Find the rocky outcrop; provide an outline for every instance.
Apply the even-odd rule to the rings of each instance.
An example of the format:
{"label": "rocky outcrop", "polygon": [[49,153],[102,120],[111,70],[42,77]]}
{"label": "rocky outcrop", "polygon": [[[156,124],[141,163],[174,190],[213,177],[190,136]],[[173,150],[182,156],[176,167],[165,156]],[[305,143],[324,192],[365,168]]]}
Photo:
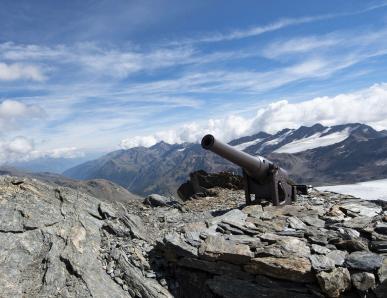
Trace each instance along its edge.
{"label": "rocky outcrop", "polygon": [[387,244],[386,224],[387,204],[382,202],[369,202],[335,194],[312,191],[310,195],[301,196],[296,203],[281,208],[270,206],[244,206],[244,191],[219,188],[213,188],[217,196],[208,196],[178,204],[144,204],[138,201],[113,203],[102,202],[95,198],[68,188],[50,185],[31,179],[20,180],[7,176],[0,179],[0,297],[49,297],[53,296],[76,297],[333,297],[357,295],[382,298],[387,291],[387,263],[385,248]]}

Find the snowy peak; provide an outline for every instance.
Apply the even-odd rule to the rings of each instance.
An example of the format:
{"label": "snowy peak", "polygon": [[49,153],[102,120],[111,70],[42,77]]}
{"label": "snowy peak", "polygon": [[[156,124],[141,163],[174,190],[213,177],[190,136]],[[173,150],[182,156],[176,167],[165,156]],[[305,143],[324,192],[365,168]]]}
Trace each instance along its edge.
{"label": "snowy peak", "polygon": [[245,137],[229,143],[237,148],[254,155],[266,155],[272,153],[297,153],[321,147],[329,146],[343,141],[350,137],[355,138],[359,141],[364,141],[375,138],[382,137],[383,133],[375,131],[372,127],[362,124],[355,123],[351,124],[339,125],[327,127],[320,124],[316,124],[312,126],[302,126],[297,129],[284,129],[273,135],[266,134],[266,138],[259,138]]}

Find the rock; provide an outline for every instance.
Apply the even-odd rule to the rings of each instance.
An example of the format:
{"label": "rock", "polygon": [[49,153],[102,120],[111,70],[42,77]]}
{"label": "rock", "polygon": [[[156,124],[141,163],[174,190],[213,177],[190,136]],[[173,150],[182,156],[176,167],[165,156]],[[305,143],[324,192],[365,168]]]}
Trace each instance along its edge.
{"label": "rock", "polygon": [[343,265],[348,254],[346,251],[337,250],[333,250],[328,253],[327,252],[327,257],[331,258],[335,263],[336,266],[341,266]]}
{"label": "rock", "polygon": [[175,233],[171,233],[167,235],[166,235],[163,241],[163,249],[166,253],[166,257],[170,259],[171,260],[175,260],[177,256],[178,257],[193,257],[198,255],[198,251],[197,248],[191,246],[182,240],[181,236],[179,234]]}
{"label": "rock", "polygon": [[371,250],[378,253],[385,254],[387,253],[387,240],[383,240],[385,241],[371,241]]}
{"label": "rock", "polygon": [[284,287],[271,288],[262,286],[258,283],[254,283],[243,280],[235,279],[231,278],[227,276],[216,276],[210,280],[206,283],[211,290],[217,297],[238,298],[240,297],[247,298],[271,297],[276,298],[288,297],[299,298],[305,298],[310,297],[309,295],[295,291],[289,291]]}
{"label": "rock", "polygon": [[111,206],[106,203],[102,202],[101,202],[98,207],[99,212],[101,215],[103,219],[111,218],[113,219],[117,218],[116,213],[112,208]]}
{"label": "rock", "polygon": [[294,229],[305,230],[307,227],[305,223],[298,218],[296,217],[290,217],[286,219],[290,227]]}
{"label": "rock", "polygon": [[263,253],[270,256],[283,257],[289,257],[293,256],[300,257],[310,257],[310,249],[307,245],[305,241],[292,237],[282,237],[276,241],[274,245],[264,247]]}
{"label": "rock", "polygon": [[221,261],[216,262],[203,260],[194,258],[182,258],[178,263],[179,266],[200,270],[219,275],[227,275],[231,276],[235,278],[244,279],[246,280],[253,279],[253,276],[241,270],[240,266]]}
{"label": "rock", "polygon": [[130,231],[131,235],[135,238],[141,239],[143,240],[147,240],[148,238],[146,230],[144,229],[144,225],[141,219],[138,215],[132,214],[126,214],[126,215],[121,218],[121,219],[126,226],[127,226]]}
{"label": "rock", "polygon": [[204,259],[211,260],[218,260],[227,261],[234,264],[246,264],[254,255],[250,250],[249,246],[244,244],[238,244],[224,238],[220,236],[208,236],[204,243],[203,243],[199,249],[199,256]]}
{"label": "rock", "polygon": [[352,283],[355,288],[363,292],[375,287],[375,278],[374,274],[367,272],[361,272],[359,273],[355,273],[351,275]]}
{"label": "rock", "polygon": [[360,240],[356,240],[355,239],[351,240],[340,240],[334,244],[338,249],[345,250],[349,252],[362,251],[368,251],[368,247],[367,244]]}
{"label": "rock", "polygon": [[143,204],[146,205],[153,207],[159,207],[168,206],[172,202],[170,198],[156,194],[151,194],[144,199]]}
{"label": "rock", "polygon": [[363,229],[369,225],[372,221],[372,218],[367,216],[359,216],[353,218],[345,219],[343,223],[342,224],[344,227],[356,229]]}
{"label": "rock", "polygon": [[325,221],[318,218],[317,215],[312,215],[314,216],[305,216],[300,219],[305,223],[310,226],[318,227],[319,228],[323,228],[325,225]]}
{"label": "rock", "polygon": [[376,225],[375,230],[377,233],[386,234],[387,236],[387,223],[380,223],[380,222]]}
{"label": "rock", "polygon": [[346,257],[345,263],[347,267],[354,269],[367,271],[371,271],[379,269],[382,265],[383,259],[382,257],[376,254],[371,252],[358,251],[352,253]]}
{"label": "rock", "polygon": [[251,205],[244,207],[242,210],[242,212],[246,213],[248,216],[256,218],[260,218],[263,213],[263,209],[261,205]]}
{"label": "rock", "polygon": [[313,252],[317,253],[318,254],[324,254],[324,255],[329,253],[331,250],[323,246],[318,245],[316,244],[312,244],[311,247]]}
{"label": "rock", "polygon": [[342,293],[351,287],[351,278],[348,269],[344,268],[336,268],[329,272],[321,272],[316,275],[319,284],[324,293],[325,293],[330,297],[340,297],[341,293]]}
{"label": "rock", "polygon": [[359,216],[373,217],[378,215],[382,213],[382,207],[381,207],[370,201],[354,200],[347,200],[349,201],[342,204],[338,207],[342,210],[347,213],[350,212]]}
{"label": "rock", "polygon": [[320,271],[326,271],[335,268],[335,261],[332,259],[324,255],[311,255],[309,258],[311,262],[313,269],[319,272]]}
{"label": "rock", "polygon": [[313,276],[311,272],[311,264],[309,260],[305,258],[291,257],[293,258],[284,258],[264,257],[262,258],[256,258],[252,259],[250,263],[244,266],[246,271],[255,274],[260,274],[275,278],[293,281],[296,282],[309,282],[313,281]]}
{"label": "rock", "polygon": [[227,220],[232,222],[241,224],[242,225],[244,224],[247,217],[247,214],[238,209],[234,209],[220,216],[215,217],[212,219],[207,221],[207,225],[210,226],[215,225],[223,221],[223,220]]}
{"label": "rock", "polygon": [[382,265],[378,271],[378,275],[380,282],[382,282],[387,281],[387,257],[385,257],[383,261]]}

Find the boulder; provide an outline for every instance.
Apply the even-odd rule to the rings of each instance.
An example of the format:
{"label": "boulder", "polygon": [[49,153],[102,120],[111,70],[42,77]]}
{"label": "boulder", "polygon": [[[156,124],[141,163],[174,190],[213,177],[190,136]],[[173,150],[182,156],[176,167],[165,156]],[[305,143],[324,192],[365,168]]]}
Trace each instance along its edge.
{"label": "boulder", "polygon": [[321,272],[316,275],[319,284],[323,292],[327,294],[330,297],[340,297],[341,293],[342,293],[351,287],[351,278],[348,269],[344,268],[336,268],[329,272]]}
{"label": "boulder", "polygon": [[375,287],[375,278],[374,274],[367,272],[358,272],[360,273],[355,273],[351,275],[352,283],[355,288],[363,292]]}
{"label": "boulder", "polygon": [[170,205],[172,202],[173,201],[169,198],[156,194],[151,194],[144,199],[143,204],[153,207],[161,207]]}

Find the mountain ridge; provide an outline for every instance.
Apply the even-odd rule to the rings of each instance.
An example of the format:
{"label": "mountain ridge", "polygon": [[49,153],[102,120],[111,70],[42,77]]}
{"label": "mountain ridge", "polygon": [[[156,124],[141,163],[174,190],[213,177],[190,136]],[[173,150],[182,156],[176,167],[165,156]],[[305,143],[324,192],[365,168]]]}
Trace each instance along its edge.
{"label": "mountain ridge", "polygon": [[[383,160],[387,158],[387,137],[383,132],[378,132],[370,126],[359,123],[351,123],[327,127],[318,123],[311,126],[302,126],[297,129],[284,129],[274,134],[260,132],[230,141],[229,144],[252,155],[262,155],[276,162],[287,170],[293,179],[299,183],[312,183],[316,185],[327,183],[345,183],[387,177],[387,163],[383,165]],[[136,194],[145,195],[152,193],[160,193],[175,196],[177,187],[188,178],[188,173],[198,170],[204,170],[208,172],[229,171],[240,173],[239,167],[201,148],[200,144],[195,143],[169,144],[165,142],[160,142],[150,147],[136,147],[129,149],[122,149],[108,153],[100,158],[79,165],[64,172],[65,176],[77,179],[92,179],[101,178],[111,180]],[[380,151],[376,156],[371,153],[377,149]]]}

